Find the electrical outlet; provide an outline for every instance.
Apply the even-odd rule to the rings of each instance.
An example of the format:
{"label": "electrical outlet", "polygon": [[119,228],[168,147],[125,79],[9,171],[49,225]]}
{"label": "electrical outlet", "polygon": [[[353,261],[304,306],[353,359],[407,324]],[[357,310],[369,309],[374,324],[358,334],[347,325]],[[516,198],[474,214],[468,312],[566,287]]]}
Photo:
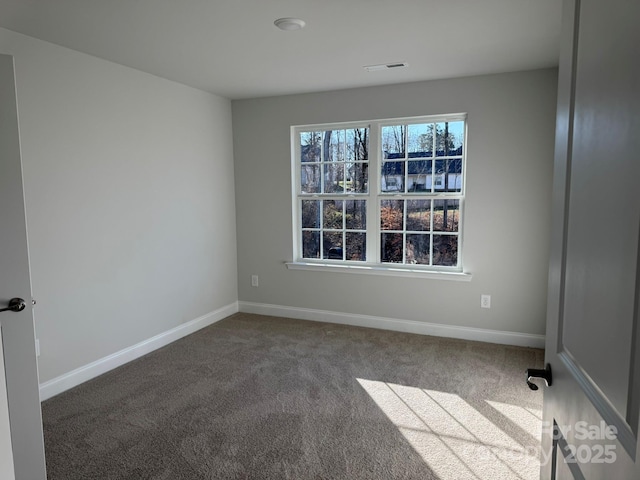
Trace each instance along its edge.
{"label": "electrical outlet", "polygon": [[488,295],[485,294],[481,295],[481,308],[487,308],[487,309],[491,308],[491,295]]}
{"label": "electrical outlet", "polygon": [[259,285],[259,279],[258,275],[251,275],[251,283],[252,287],[258,287]]}

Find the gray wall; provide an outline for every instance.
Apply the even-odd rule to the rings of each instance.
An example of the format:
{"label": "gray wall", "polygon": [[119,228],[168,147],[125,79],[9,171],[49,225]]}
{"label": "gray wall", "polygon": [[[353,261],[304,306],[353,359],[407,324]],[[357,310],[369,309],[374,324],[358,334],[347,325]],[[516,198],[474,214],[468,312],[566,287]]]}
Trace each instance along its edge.
{"label": "gray wall", "polygon": [[15,56],[33,292],[38,304],[35,311],[36,331],[41,343],[40,380],[44,382],[237,301],[235,220],[231,108],[228,100],[70,50],[0,29],[0,52]]}
{"label": "gray wall", "polygon": [[[330,311],[542,335],[545,329],[546,292],[557,78],[557,69],[543,70],[321,93],[236,101],[232,102],[236,187],[238,263],[239,301]],[[450,113],[468,112],[468,148],[464,229],[464,269],[474,276],[470,283],[423,279],[287,270],[283,262],[292,260],[290,145],[290,127],[294,125]],[[480,309],[480,294],[492,294],[492,309]],[[260,287],[251,288],[250,274],[260,275]]]}

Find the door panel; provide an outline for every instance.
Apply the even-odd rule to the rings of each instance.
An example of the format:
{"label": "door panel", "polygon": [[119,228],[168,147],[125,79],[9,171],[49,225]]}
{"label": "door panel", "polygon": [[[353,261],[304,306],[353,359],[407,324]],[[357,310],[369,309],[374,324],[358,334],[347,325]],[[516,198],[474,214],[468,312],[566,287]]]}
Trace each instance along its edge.
{"label": "door panel", "polygon": [[40,480],[46,478],[36,355],[35,351],[34,328],[31,301],[31,291],[24,202],[13,60],[12,56],[0,55],[0,264],[0,306],[5,307],[13,296],[26,299],[27,307],[21,312],[4,312],[0,313],[12,449],[16,480]]}
{"label": "door panel", "polygon": [[[635,267],[638,248],[638,222],[640,206],[638,199],[638,180],[640,176],[640,164],[637,160],[638,151],[637,132],[631,130],[634,123],[633,97],[638,94],[638,87],[629,71],[638,62],[637,25],[626,29],[617,27],[638,19],[638,2],[621,1],[619,6],[604,2],[583,1],[579,33],[575,79],[575,111],[570,199],[571,208],[568,220],[567,269],[563,344],[620,413],[626,412],[627,404],[635,291]],[[595,355],[592,344],[583,341],[583,336],[596,339],[599,351],[607,353],[607,361],[601,361],[602,355]],[[617,319],[613,329],[608,318]],[[603,35],[603,31],[616,34]]]}
{"label": "door panel", "polygon": [[640,70],[638,66],[640,35],[636,23],[640,15],[640,3],[636,1],[567,0],[564,7],[562,53],[560,62],[554,191],[554,210],[547,332],[547,359],[553,370],[553,384],[545,393],[543,450],[552,454],[553,461],[542,463],[542,479],[569,478],[604,478],[639,479],[638,454],[639,371],[637,353],[638,340],[640,191],[637,184],[640,179],[638,120],[640,116]]}

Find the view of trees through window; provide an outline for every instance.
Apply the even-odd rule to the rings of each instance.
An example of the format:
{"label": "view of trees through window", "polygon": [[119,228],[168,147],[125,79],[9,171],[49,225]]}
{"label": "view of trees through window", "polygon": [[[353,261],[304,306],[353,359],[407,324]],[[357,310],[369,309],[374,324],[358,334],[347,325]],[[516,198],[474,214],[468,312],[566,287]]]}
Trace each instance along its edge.
{"label": "view of trees through window", "polygon": [[397,263],[452,266],[457,265],[458,245],[458,239],[457,235],[460,215],[459,200],[439,200],[423,199],[397,200],[381,200],[380,217],[381,241],[381,262],[386,263]]}
{"label": "view of trees through window", "polygon": [[302,200],[303,258],[318,258],[338,260],[366,261],[366,200],[349,199],[345,200]]}
{"label": "view of trees through window", "polygon": [[413,124],[382,125],[381,134],[382,159],[380,188],[382,193],[393,193],[395,198],[402,196],[403,200],[380,200],[381,262],[446,266],[456,266],[458,262],[458,236],[460,213],[460,198],[434,199],[432,194],[462,192],[462,175],[464,132],[464,121],[445,121]]}
{"label": "view of trees through window", "polygon": [[301,133],[300,137],[301,143],[301,187],[303,193],[368,193],[368,170],[369,128],[358,128],[358,129],[315,131]]}
{"label": "view of trees through window", "polygon": [[[464,115],[451,118],[428,118],[396,123],[373,122],[369,125],[352,128],[297,129],[296,175],[298,184],[296,204],[299,258],[332,262],[339,261],[452,268],[460,268],[459,257],[463,180],[465,125]],[[378,135],[373,145],[379,145],[380,152],[370,152],[370,134]],[[370,167],[374,168],[376,185],[370,185]]]}

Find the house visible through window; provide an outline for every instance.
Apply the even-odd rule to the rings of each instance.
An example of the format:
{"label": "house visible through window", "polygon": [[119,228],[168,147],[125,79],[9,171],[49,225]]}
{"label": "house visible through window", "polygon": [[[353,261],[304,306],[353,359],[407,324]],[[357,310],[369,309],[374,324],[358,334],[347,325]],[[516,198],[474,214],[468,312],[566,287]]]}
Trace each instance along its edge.
{"label": "house visible through window", "polygon": [[462,271],[461,240],[464,181],[466,119],[464,115],[443,116],[375,121],[358,124],[325,125],[293,128],[294,157],[293,162],[294,181],[293,216],[295,237],[294,258],[296,262],[303,262],[435,270]]}

